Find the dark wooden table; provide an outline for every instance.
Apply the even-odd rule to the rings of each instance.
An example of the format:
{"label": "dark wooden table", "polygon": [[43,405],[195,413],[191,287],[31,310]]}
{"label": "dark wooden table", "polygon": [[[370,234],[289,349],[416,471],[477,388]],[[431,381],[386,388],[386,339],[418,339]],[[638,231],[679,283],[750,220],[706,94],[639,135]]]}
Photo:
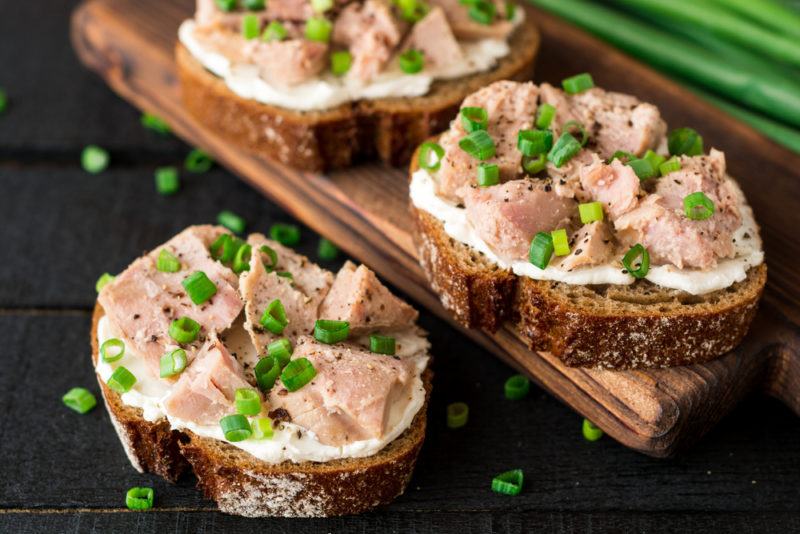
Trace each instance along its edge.
{"label": "dark wooden table", "polygon": [[[779,403],[758,395],[749,398],[693,449],[671,460],[652,460],[606,439],[591,444],[582,439],[578,416],[536,388],[524,401],[505,401],[501,387],[511,370],[429,314],[421,317],[434,345],[436,374],[428,437],[409,491],[389,507],[360,517],[325,520],[251,520],[222,515],[194,489],[190,478],[173,487],[154,476],[137,474],[128,463],[102,407],[82,417],[61,406],[60,397],[69,387],[81,385],[98,392],[91,368],[88,332],[95,280],[102,271],[117,272],[140,252],[161,242],[188,224],[213,221],[219,209],[231,209],[246,217],[250,229],[264,231],[273,222],[290,220],[287,215],[224,170],[184,177],[181,193],[169,199],[155,194],[152,175],[155,166],[181,163],[189,147],[141,128],[137,112],[113,95],[100,81],[80,67],[68,43],[68,17],[73,1],[48,0],[46,11],[40,3],[3,1],[0,11],[0,83],[13,99],[8,112],[0,118],[0,242],[3,246],[0,288],[0,532],[250,532],[256,529],[272,532],[386,531],[453,532],[603,531],[682,532],[687,531],[800,532],[800,421]],[[523,494],[512,498],[491,493],[488,486],[494,473],[520,466],[527,476]],[[93,142],[111,150],[112,166],[102,175],[91,176],[79,168],[80,149]],[[124,506],[124,491],[135,484],[155,487],[157,507],[150,513],[129,513]],[[459,399],[471,404],[469,427],[453,432],[444,425],[444,406]],[[306,229],[300,249],[314,258],[317,237]]]}

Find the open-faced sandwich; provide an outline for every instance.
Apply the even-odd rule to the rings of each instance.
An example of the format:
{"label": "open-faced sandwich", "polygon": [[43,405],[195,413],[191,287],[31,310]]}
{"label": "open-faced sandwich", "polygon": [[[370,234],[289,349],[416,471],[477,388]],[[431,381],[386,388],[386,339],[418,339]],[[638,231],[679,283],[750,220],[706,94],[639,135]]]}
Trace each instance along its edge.
{"label": "open-faced sandwich", "polygon": [[199,486],[225,512],[248,516],[323,516],[358,513],[389,501],[404,491],[424,439],[427,397],[431,386],[427,339],[416,325],[417,311],[391,294],[368,268],[347,262],[336,275],[260,234],[251,234],[245,243],[218,226],[192,226],[139,259],[99,291],[92,334],[94,364],[109,414],[134,468],[155,473],[173,481],[190,468],[196,474]]}
{"label": "open-faced sandwich", "polygon": [[495,331],[505,320],[516,324],[520,335],[536,350],[552,352],[568,365],[628,368],[690,364],[715,358],[737,346],[749,327],[767,278],[758,227],[737,183],[727,174],[724,153],[713,149],[706,155],[700,135],[689,127],[669,131],[657,108],[632,96],[596,88],[588,73],[564,80],[562,90],[551,85],[500,81],[466,97],[459,115],[437,141],[425,143],[412,161],[410,195],[418,230],[417,241],[421,262],[444,305],[465,325]]}
{"label": "open-faced sandwich", "polygon": [[251,151],[308,171],[345,167],[358,158],[378,158],[391,164],[405,164],[418,144],[448,125],[466,95],[498,79],[529,79],[540,37],[523,9],[506,0],[254,0],[198,0],[195,17],[181,24],[176,54],[185,105],[207,127]]}

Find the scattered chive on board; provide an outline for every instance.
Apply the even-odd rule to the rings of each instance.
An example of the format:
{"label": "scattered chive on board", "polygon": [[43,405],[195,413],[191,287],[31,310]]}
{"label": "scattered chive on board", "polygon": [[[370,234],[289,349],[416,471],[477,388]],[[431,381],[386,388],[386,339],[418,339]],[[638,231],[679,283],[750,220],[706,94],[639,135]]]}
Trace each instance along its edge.
{"label": "scattered chive on board", "polygon": [[96,145],[88,145],[83,150],[81,156],[81,163],[84,170],[93,174],[97,174],[105,170],[108,166],[110,159],[108,152],[104,149]]}
{"label": "scattered chive on board", "polygon": [[143,113],[140,118],[140,122],[143,127],[163,135],[167,135],[171,133],[171,128],[163,119],[151,113]]}
{"label": "scattered chive on board", "polygon": [[156,189],[159,194],[165,196],[169,196],[177,193],[180,188],[180,180],[177,168],[173,166],[157,168],[154,173],[154,177]]}
{"label": "scattered chive on board", "polygon": [[234,233],[239,234],[243,233],[246,227],[246,223],[244,219],[230,210],[222,210],[217,217],[217,222]]}

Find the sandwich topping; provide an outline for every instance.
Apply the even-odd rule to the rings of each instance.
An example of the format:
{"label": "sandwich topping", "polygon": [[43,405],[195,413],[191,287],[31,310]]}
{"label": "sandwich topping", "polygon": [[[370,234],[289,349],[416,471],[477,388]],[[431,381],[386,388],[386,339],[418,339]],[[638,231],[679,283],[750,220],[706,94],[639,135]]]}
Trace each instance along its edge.
{"label": "sandwich topping", "polygon": [[329,460],[374,455],[409,428],[426,399],[422,376],[428,361],[428,342],[416,324],[417,312],[389,292],[369,269],[347,262],[335,276],[284,246],[255,233],[244,242],[219,227],[192,226],[135,262],[101,290],[98,299],[104,311],[97,328],[100,353],[95,370],[104,382],[120,394],[123,404],[142,409],[145,420],[167,419],[173,428],[228,442],[269,463]]}
{"label": "sandwich topping", "polygon": [[525,16],[524,10],[505,0],[279,0],[198,0],[195,17],[184,22],[179,29],[179,40],[204,67],[224,80],[231,90],[242,97],[296,110],[321,110],[355,100],[425,95],[436,79],[452,79],[488,70],[510,52],[508,41]]}
{"label": "sandwich topping", "polygon": [[548,84],[497,82],[465,98],[461,112],[437,143],[424,145],[420,151],[420,169],[413,174],[410,190],[412,203],[441,221],[447,234],[518,275],[573,284],[630,284],[643,277],[659,286],[700,294],[722,289],[746,278],[748,269],[763,262],[761,242],[753,214],[736,182],[727,175],[724,154],[714,149],[705,155],[701,136],[687,127],[669,132],[657,108],[634,97],[597,88],[587,73],[563,81],[564,91]]}

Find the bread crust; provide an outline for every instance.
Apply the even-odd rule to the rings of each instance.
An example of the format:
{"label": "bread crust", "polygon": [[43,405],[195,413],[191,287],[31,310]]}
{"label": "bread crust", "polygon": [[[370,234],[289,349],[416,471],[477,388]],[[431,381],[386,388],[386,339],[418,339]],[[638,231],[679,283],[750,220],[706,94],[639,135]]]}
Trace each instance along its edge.
{"label": "bread crust", "polygon": [[175,55],[184,105],[190,113],[208,128],[250,152],[270,157],[298,169],[316,172],[349,166],[359,160],[376,158],[392,165],[405,164],[413,151],[422,141],[445,128],[458,111],[461,102],[467,95],[492,82],[503,79],[527,80],[531,78],[540,38],[529,11],[525,21],[514,33],[509,44],[512,52],[500,60],[493,70],[452,80],[435,81],[427,95],[410,98],[397,97],[358,101],[319,111],[295,111],[240,97],[231,91],[222,80],[203,68],[182,44],[177,43]]}
{"label": "bread crust", "polygon": [[[258,460],[239,448],[217,440],[201,437],[189,431],[172,430],[166,418],[152,423],[142,418],[142,410],[123,404],[118,394],[112,390],[97,376],[108,413],[132,464],[139,472],[153,472],[174,483],[184,472],[193,471],[205,496],[216,501],[222,512],[251,517],[275,516],[292,517],[318,517],[357,514],[390,502],[405,491],[425,437],[427,407],[432,383],[432,372],[428,369],[422,374],[427,398],[408,430],[375,455],[369,457],[345,459],[319,463],[313,462],[271,464]],[[95,305],[92,324],[92,358],[95,365],[99,356],[97,333],[98,322],[104,313],[99,303]]]}

